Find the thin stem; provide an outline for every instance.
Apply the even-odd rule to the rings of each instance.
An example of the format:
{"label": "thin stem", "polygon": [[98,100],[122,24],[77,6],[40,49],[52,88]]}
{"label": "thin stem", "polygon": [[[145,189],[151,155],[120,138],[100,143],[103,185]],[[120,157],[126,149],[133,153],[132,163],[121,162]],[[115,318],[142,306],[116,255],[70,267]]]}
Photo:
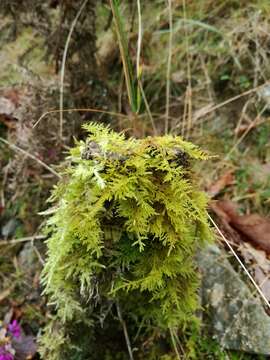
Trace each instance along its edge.
{"label": "thin stem", "polygon": [[56,109],[50,110],[42,114],[38,120],[34,123],[33,128],[35,128],[47,115],[55,113],[64,112],[86,112],[101,113],[109,115],[116,116],[123,118],[128,118],[128,116],[123,114],[99,109],[91,108],[68,108],[66,109],[61,109],[63,110]]}
{"label": "thin stem", "polygon": [[169,122],[169,117],[170,97],[170,92],[171,84],[170,80],[171,72],[172,49],[173,30],[172,28],[173,24],[172,11],[172,5],[171,0],[168,0],[169,20],[169,34],[168,55],[167,65],[166,84],[166,102],[165,123],[165,134],[169,133],[168,132]]}
{"label": "thin stem", "polygon": [[136,66],[137,75],[137,79],[139,79],[141,70],[140,67],[140,58],[142,39],[142,24],[141,11],[141,7],[140,0],[137,0],[138,18],[138,32],[137,49]]}
{"label": "thin stem", "polygon": [[130,341],[126,325],[125,321],[123,319],[121,309],[118,301],[116,304],[116,305],[118,317],[121,324],[122,325],[125,338],[126,343],[128,350],[130,360],[134,360],[134,359],[133,355]]}
{"label": "thin stem", "polygon": [[119,6],[116,0],[110,0],[111,9],[113,14],[113,17],[116,29],[120,53],[122,61],[125,78],[128,97],[132,112],[136,112],[137,108],[137,104],[134,93],[134,87],[131,65],[128,52],[128,44],[125,32],[120,15],[119,10]]}
{"label": "thin stem", "polygon": [[[187,133],[186,138],[188,139],[190,135],[190,131],[192,126],[192,95],[191,76],[190,57],[188,31],[186,22],[187,18],[186,11],[186,2],[187,1],[183,0],[183,9],[184,23],[185,41],[186,51],[187,67],[187,71],[188,85],[186,90],[187,110]],[[184,120],[185,122],[185,117]]]}
{"label": "thin stem", "polygon": [[70,28],[65,45],[64,51],[63,54],[61,67],[60,80],[60,101],[59,105],[60,111],[60,129],[59,131],[60,135],[60,139],[62,139],[63,135],[63,107],[64,87],[65,66],[66,64],[67,54],[69,45],[72,35],[73,32],[77,22],[84,8],[88,1],[89,0],[85,0],[82,4],[73,21]]}
{"label": "thin stem", "polygon": [[0,141],[1,141],[6,144],[12,149],[16,151],[18,151],[22,153],[28,157],[34,160],[38,163],[45,168],[54,175],[59,178],[61,178],[61,175],[59,174],[53,169],[45,163],[30,153],[14,144],[9,143],[9,142],[1,137],[0,136]]}
{"label": "thin stem", "polygon": [[145,104],[146,110],[150,119],[153,130],[155,135],[157,135],[157,128],[156,128],[154,120],[150,109],[149,104],[146,97],[142,84],[140,80],[138,80],[139,87]]}
{"label": "thin stem", "polygon": [[175,353],[176,353],[177,359],[181,360],[181,359],[177,346],[175,339],[175,335],[172,329],[171,328],[169,329],[171,338]]}
{"label": "thin stem", "polygon": [[211,107],[207,110],[200,116],[197,119],[197,120],[202,117],[204,117],[210,113],[223,107],[229,104],[230,103],[235,101],[245,96],[247,96],[258,91],[258,90],[262,89],[266,86],[270,84],[270,82],[269,80],[264,83],[263,84],[256,87],[248,90],[242,93],[228,99],[222,102]]}
{"label": "thin stem", "polygon": [[21,243],[31,241],[33,242],[35,240],[42,240],[46,239],[46,236],[44,235],[33,235],[33,236],[16,239],[6,240],[0,240],[0,246],[3,245],[8,245]]}

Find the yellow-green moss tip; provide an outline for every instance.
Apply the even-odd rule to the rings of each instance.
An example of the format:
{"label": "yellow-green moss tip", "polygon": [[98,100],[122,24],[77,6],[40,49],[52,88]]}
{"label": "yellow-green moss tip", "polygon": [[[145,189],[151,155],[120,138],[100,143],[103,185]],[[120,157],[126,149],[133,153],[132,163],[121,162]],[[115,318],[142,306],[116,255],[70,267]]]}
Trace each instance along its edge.
{"label": "yellow-green moss tip", "polygon": [[[48,256],[42,279],[47,294],[56,308],[56,322],[60,322],[61,340],[66,335],[71,346],[79,346],[70,325],[79,322],[91,321],[93,331],[102,332],[99,319],[100,313],[109,313],[116,304],[120,304],[125,321],[130,327],[132,345],[141,351],[148,336],[157,332],[163,337],[172,328],[176,330],[190,321],[197,307],[197,295],[198,278],[194,263],[194,256],[198,248],[211,238],[206,212],[207,196],[198,190],[191,171],[192,159],[203,160],[207,158],[206,154],[193,144],[171,135],[160,137],[149,137],[141,140],[131,139],[126,140],[123,134],[119,134],[99,124],[84,125],[89,134],[86,142],[80,141],[71,152],[71,166],[68,170],[64,181],[55,189],[52,199],[57,202],[57,208],[48,221],[47,230],[50,235],[48,242]],[[59,359],[68,358],[68,349],[61,355],[60,347],[49,341],[47,332],[42,339],[43,350],[49,360],[54,359],[52,354],[57,351]],[[141,325],[144,324],[142,334],[134,339],[133,337]],[[95,348],[97,340],[88,345]]]}

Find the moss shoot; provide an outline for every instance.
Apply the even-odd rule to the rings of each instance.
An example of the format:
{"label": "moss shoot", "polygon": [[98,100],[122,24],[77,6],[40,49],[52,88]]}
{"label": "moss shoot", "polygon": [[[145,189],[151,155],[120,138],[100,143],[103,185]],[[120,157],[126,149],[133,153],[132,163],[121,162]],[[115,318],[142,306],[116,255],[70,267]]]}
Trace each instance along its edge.
{"label": "moss shoot", "polygon": [[91,124],[84,127],[89,133],[86,142],[80,141],[70,154],[71,165],[67,168],[62,180],[54,190],[51,200],[55,203],[47,224],[48,240],[48,255],[42,278],[46,293],[55,309],[51,321],[41,339],[41,353],[47,360],[74,359],[163,359],[174,359],[177,353],[177,333],[195,319],[194,312],[198,308],[197,291],[199,280],[194,257],[199,247],[212,238],[207,221],[207,196],[197,189],[195,177],[191,170],[193,159],[205,160],[208,156],[191,143],[183,141],[180,137],[166,136],[141,139],[125,139],[124,135],[116,133],[101,125]]}

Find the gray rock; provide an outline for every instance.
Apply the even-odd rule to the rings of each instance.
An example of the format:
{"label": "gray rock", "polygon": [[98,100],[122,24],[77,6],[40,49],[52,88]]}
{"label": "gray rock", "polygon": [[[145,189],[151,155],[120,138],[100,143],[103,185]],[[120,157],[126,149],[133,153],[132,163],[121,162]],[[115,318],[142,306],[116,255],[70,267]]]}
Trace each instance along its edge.
{"label": "gray rock", "polygon": [[4,238],[7,238],[14,235],[15,232],[20,223],[17,219],[13,218],[12,218],[6,222],[2,227],[1,229],[1,233]]}
{"label": "gray rock", "polygon": [[266,313],[260,300],[256,298],[251,290],[242,280],[240,276],[234,269],[227,259],[227,254],[214,245],[212,245],[200,253],[198,257],[198,261],[202,276],[202,285],[201,290],[202,304],[205,311],[203,316],[205,325],[216,340],[226,349],[237,350],[266,355],[270,355],[270,318]]}
{"label": "gray rock", "polygon": [[18,261],[21,271],[23,271],[25,275],[27,275],[31,277],[35,274],[38,269],[38,261],[37,256],[31,243],[29,242],[25,244],[23,248],[20,252],[18,256]]}

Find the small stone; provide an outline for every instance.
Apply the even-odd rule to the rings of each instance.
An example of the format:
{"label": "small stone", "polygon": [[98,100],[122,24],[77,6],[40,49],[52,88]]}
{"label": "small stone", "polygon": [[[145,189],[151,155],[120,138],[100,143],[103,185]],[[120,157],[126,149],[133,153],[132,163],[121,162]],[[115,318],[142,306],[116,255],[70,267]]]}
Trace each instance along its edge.
{"label": "small stone", "polygon": [[241,277],[234,269],[227,259],[227,253],[221,250],[217,246],[213,245],[207,248],[199,254],[198,259],[199,267],[202,273],[202,287],[201,292],[202,300],[202,304],[205,310],[203,321],[209,330],[210,334],[217,339],[221,346],[227,349],[244,351],[250,353],[270,355],[270,318],[266,313],[260,299],[255,298],[249,287],[242,281]]}
{"label": "small stone", "polygon": [[19,224],[18,220],[17,220],[13,218],[9,220],[8,221],[8,222],[3,225],[1,229],[1,233],[4,238],[7,238],[13,235],[14,235],[15,231]]}

